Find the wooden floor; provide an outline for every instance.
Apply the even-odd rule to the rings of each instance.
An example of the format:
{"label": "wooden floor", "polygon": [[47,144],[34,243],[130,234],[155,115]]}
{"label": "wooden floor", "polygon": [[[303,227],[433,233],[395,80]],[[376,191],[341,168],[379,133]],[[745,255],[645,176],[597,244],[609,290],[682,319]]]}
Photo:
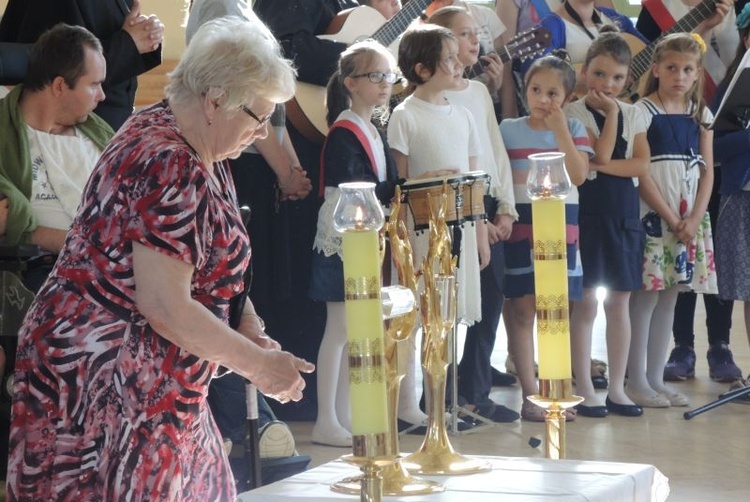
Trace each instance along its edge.
{"label": "wooden floor", "polygon": [[[696,319],[696,349],[698,356],[695,379],[673,385],[692,400],[690,408],[646,409],[643,417],[635,418],[612,416],[602,419],[579,417],[567,427],[568,459],[629,462],[653,464],[670,479],[671,501],[731,501],[750,500],[750,406],[730,403],[686,421],[682,412],[714,400],[729,385],[715,383],[709,377],[705,354],[707,348],[704,311],[700,298]],[[543,424],[518,422],[512,424],[497,424],[479,432],[451,437],[452,444],[460,453],[510,456],[543,457],[543,446],[533,449],[528,444],[531,437],[543,438]],[[350,451],[315,445],[310,442],[311,423],[291,423],[299,452],[311,455],[315,467]],[[731,347],[737,363],[746,375],[750,370],[750,351],[746,337],[741,303],[736,303],[734,312]],[[494,388],[491,397],[497,401],[518,411],[521,403],[520,388]],[[606,360],[603,330],[604,322],[601,314],[597,320],[593,353],[594,357]],[[502,369],[506,356],[506,336],[501,326],[492,360]],[[402,435],[401,451],[412,452],[422,442],[420,437]]]}

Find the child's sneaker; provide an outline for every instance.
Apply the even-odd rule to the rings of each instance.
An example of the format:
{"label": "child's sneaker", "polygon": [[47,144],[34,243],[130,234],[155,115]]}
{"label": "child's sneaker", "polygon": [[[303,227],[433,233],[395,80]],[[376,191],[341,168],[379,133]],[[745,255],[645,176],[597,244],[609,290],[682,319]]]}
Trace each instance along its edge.
{"label": "child's sneaker", "polygon": [[677,345],[672,351],[664,370],[664,381],[682,381],[694,377],[695,371],[696,355],[693,348],[688,346]]}
{"label": "child's sneaker", "polygon": [[709,370],[709,375],[714,381],[727,383],[732,382],[742,378],[742,372],[734,362],[732,353],[727,344],[722,343],[710,346],[707,355]]}

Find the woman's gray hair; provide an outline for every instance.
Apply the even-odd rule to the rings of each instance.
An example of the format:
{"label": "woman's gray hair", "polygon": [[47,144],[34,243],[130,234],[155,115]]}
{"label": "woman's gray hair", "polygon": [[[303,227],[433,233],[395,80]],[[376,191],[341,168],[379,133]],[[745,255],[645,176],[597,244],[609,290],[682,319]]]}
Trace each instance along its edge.
{"label": "woman's gray hair", "polygon": [[220,106],[228,111],[239,110],[242,105],[250,106],[255,99],[260,98],[276,103],[287,101],[294,95],[296,73],[291,61],[283,58],[279,45],[269,30],[259,19],[247,20],[229,16],[206,22],[195,34],[175,69],[168,76],[170,81],[165,88],[165,94],[172,104],[187,104],[206,95],[217,98],[221,96]]}

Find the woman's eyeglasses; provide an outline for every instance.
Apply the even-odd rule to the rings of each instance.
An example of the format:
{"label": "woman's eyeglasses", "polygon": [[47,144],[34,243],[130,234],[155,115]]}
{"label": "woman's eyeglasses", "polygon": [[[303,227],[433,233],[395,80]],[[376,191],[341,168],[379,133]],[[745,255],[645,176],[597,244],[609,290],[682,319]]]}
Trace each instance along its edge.
{"label": "woman's eyeglasses", "polygon": [[386,83],[391,84],[395,83],[398,79],[398,75],[394,72],[370,72],[356,75],[352,75],[351,78],[356,78],[367,77],[371,83],[380,83],[385,80]]}
{"label": "woman's eyeglasses", "polygon": [[241,105],[241,110],[254,119],[258,122],[257,129],[259,129],[264,126],[271,120],[272,114],[270,114],[262,119],[257,116],[250,108],[245,105]]}

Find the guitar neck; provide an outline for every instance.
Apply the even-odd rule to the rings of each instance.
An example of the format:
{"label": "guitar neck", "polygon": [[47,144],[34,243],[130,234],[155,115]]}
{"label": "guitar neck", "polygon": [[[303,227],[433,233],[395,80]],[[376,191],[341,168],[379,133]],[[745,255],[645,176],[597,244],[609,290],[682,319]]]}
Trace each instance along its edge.
{"label": "guitar neck", "polygon": [[[466,78],[472,79],[476,78],[484,73],[484,66],[480,59],[477,62],[466,70],[465,73]],[[504,65],[509,62],[513,59],[513,55],[509,50],[507,46],[505,46],[497,50],[492,51],[488,54],[497,54],[500,58]]]}
{"label": "guitar neck", "polygon": [[702,22],[713,14],[715,10],[716,0],[704,0],[703,2],[692,9],[668,30],[664,32],[655,40],[648,45],[633,58],[631,65],[631,71],[634,81],[639,80],[649,69],[652,63],[652,59],[655,48],[659,41],[666,35],[679,32],[690,32]]}
{"label": "guitar neck", "polygon": [[387,22],[380,27],[371,37],[376,40],[386,47],[390,46],[421,13],[433,0],[411,0],[395,15]]}

